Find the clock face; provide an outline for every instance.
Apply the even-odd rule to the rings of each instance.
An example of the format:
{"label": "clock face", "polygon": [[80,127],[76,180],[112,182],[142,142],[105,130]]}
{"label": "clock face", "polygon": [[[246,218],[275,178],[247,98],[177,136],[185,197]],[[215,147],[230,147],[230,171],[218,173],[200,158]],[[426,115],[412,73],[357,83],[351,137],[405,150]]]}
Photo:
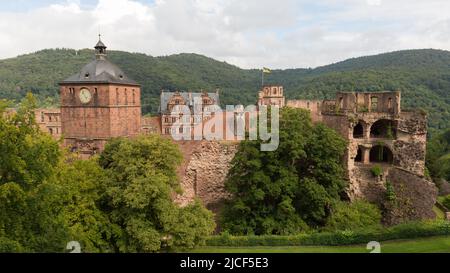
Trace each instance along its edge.
{"label": "clock face", "polygon": [[80,101],[84,104],[86,104],[90,102],[92,98],[92,94],[91,93],[88,89],[84,88],[80,90],[80,95],[79,93]]}

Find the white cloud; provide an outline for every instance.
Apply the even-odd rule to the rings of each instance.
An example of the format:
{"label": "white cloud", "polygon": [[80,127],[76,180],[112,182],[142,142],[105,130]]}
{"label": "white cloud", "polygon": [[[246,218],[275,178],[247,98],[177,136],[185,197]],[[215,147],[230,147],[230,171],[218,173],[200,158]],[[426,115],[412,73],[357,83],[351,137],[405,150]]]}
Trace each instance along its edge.
{"label": "white cloud", "polygon": [[63,47],[70,48],[84,48],[94,46],[99,30],[103,35],[103,39],[111,49],[147,53],[155,56],[186,52],[194,52],[232,63],[245,68],[269,67],[276,68],[301,67],[312,67],[342,60],[351,57],[409,48],[432,48],[450,49],[450,2],[445,0],[414,1],[400,0],[393,1],[371,0],[322,0],[318,1],[272,0],[157,0],[151,5],[131,0],[99,0],[95,7],[88,9],[74,0],[25,12],[0,12],[0,59],[47,48]]}

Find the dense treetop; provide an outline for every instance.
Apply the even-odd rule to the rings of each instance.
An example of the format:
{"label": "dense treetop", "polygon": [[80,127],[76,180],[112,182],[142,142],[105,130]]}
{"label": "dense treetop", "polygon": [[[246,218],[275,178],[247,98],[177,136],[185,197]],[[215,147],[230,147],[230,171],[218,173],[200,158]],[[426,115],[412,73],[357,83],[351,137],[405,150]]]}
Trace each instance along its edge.
{"label": "dense treetop", "polygon": [[275,152],[260,152],[261,141],[242,141],[234,159],[225,184],[226,189],[234,195],[227,203],[224,210],[222,220],[223,228],[227,231],[234,234],[293,234],[325,225],[336,206],[346,186],[341,159],[344,154],[346,143],[335,131],[321,124],[313,125],[308,111],[300,109],[283,108],[281,112],[280,125],[280,146]]}
{"label": "dense treetop", "polygon": [[8,101],[0,100],[0,252],[65,252],[68,241],[78,241],[83,252],[144,252],[171,251],[183,248],[192,248],[203,242],[205,237],[213,232],[215,226],[212,213],[205,209],[198,201],[181,208],[171,199],[174,193],[180,191],[179,180],[176,174],[176,169],[181,160],[181,154],[177,146],[169,140],[156,135],[140,137],[132,140],[126,139],[115,139],[108,143],[104,152],[100,156],[82,162],[74,155],[61,150],[58,143],[49,135],[41,131],[34,120],[35,99],[30,93],[20,105],[16,114],[4,114],[5,108],[9,106]]}
{"label": "dense treetop", "polygon": [[[430,126],[434,129],[450,128],[450,51],[426,49],[423,50],[409,50],[352,59],[338,63],[313,69],[298,69],[274,70],[272,74],[267,76],[267,83],[275,83],[284,85],[287,99],[299,98],[312,99],[334,98],[336,91],[367,91],[402,90],[403,108],[423,108],[430,113]],[[183,54],[160,57],[153,57],[145,54],[109,51],[109,59],[123,69],[127,75],[143,85],[143,113],[154,113],[158,111],[160,91],[180,89],[185,91],[214,90],[220,87],[222,104],[254,104],[261,81],[261,71],[241,69],[235,66],[196,54]],[[88,49],[78,51],[66,49],[45,50],[11,59],[0,60],[0,97],[17,100],[23,97],[27,91],[31,91],[38,96],[43,105],[57,104],[58,82],[77,72],[93,58],[93,51]]]}

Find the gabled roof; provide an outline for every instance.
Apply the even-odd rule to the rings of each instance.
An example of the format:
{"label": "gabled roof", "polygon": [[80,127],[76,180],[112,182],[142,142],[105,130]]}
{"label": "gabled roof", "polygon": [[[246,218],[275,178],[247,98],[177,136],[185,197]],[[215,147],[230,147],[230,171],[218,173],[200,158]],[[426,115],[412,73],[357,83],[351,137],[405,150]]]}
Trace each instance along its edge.
{"label": "gabled roof", "polygon": [[167,113],[168,111],[167,107],[169,102],[173,96],[178,95],[180,95],[184,100],[186,105],[190,107],[194,106],[195,97],[196,98],[200,98],[204,95],[207,94],[213,101],[215,106],[216,105],[220,105],[220,95],[217,93],[201,93],[181,92],[162,92],[161,95],[161,102],[159,112],[162,113]]}

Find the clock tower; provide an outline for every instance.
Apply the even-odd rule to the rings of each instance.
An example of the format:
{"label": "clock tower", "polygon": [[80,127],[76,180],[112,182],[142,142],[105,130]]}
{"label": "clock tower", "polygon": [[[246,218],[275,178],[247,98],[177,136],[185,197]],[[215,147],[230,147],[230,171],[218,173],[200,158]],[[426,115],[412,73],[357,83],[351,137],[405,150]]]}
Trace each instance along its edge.
{"label": "clock tower", "polygon": [[87,158],[103,150],[107,141],[115,137],[131,137],[139,135],[141,124],[141,101],[140,96],[141,90],[140,85],[125,75],[123,71],[107,59],[106,46],[100,39],[95,48],[95,59],[82,68],[80,72],[60,83],[61,113],[62,132],[64,139],[64,144],[74,152],[78,152],[83,158]]}

